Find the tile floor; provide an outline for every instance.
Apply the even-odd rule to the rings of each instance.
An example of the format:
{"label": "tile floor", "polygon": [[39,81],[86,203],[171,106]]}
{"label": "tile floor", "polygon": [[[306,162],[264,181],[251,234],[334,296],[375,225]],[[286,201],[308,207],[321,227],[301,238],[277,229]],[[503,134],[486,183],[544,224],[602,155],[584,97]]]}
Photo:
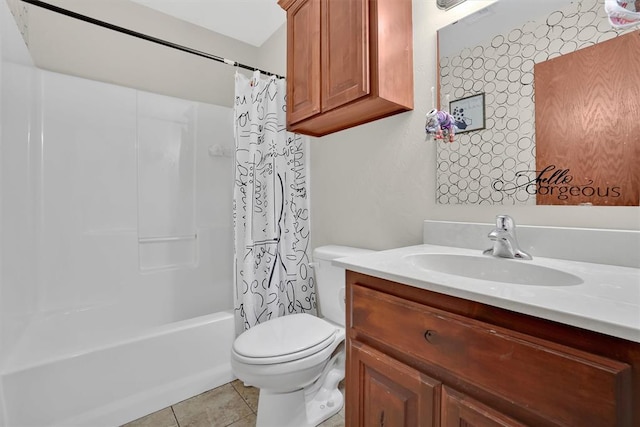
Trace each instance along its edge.
{"label": "tile floor", "polygon": [[[245,387],[241,381],[237,380],[203,393],[126,424],[121,427],[255,427],[257,406],[258,406],[258,389],[251,387]],[[319,427],[344,427],[344,407],[339,413],[322,423]]]}

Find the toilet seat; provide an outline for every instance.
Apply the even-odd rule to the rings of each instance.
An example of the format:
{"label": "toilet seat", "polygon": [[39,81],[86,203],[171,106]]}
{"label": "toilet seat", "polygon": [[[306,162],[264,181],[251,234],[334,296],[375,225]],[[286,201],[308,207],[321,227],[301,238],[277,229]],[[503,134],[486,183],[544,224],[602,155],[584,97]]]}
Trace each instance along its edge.
{"label": "toilet seat", "polygon": [[339,329],[330,323],[318,317],[303,313],[280,317],[258,325],[241,334],[234,342],[232,352],[237,361],[248,364],[260,365],[284,363],[304,358],[317,353],[330,346],[335,340]]}

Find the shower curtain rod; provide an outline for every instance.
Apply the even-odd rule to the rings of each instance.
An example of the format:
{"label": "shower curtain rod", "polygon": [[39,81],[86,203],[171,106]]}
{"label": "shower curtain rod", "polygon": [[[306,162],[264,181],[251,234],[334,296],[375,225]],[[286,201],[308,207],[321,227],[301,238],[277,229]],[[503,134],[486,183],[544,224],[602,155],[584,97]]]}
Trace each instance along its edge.
{"label": "shower curtain rod", "polygon": [[39,7],[70,17],[89,23],[145,40],[171,48],[233,66],[253,71],[259,71],[264,74],[271,76],[275,76],[278,78],[284,78],[283,76],[225,58],[197,50],[161,39],[141,33],[122,27],[115,25],[93,18],[38,0],[21,0],[24,2]]}

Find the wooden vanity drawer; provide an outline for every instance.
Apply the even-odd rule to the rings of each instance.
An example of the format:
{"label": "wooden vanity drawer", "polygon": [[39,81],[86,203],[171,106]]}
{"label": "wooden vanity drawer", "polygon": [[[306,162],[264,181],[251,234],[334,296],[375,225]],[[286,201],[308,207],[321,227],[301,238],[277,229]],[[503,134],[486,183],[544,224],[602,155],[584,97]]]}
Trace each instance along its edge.
{"label": "wooden vanity drawer", "polygon": [[350,333],[362,339],[368,337],[430,366],[433,371],[426,373],[437,377],[450,375],[505,399],[543,418],[554,420],[554,425],[579,426],[621,426],[630,424],[631,369],[629,365],[616,361],[440,310],[357,285],[350,285],[349,292],[351,310]]}

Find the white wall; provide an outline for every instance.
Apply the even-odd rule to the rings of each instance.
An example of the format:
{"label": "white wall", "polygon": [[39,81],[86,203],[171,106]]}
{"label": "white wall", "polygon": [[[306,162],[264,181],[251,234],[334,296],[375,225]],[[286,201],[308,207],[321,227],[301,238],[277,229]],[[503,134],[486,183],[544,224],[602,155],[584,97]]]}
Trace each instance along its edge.
{"label": "white wall", "polygon": [[[446,12],[439,10],[432,0],[413,0],[414,34],[414,79],[415,107],[413,111],[312,140],[311,164],[313,244],[342,243],[378,249],[414,244],[421,241],[422,219],[492,222],[495,214],[509,212],[519,223],[528,224],[635,229],[640,228],[640,215],[638,207],[490,206],[441,205],[435,204],[435,144],[427,141],[424,134],[424,116],[431,107],[431,87],[436,86],[436,30],[493,2],[489,0],[471,0]],[[231,105],[233,68],[203,60],[209,66],[223,67],[213,71],[194,64],[186,69],[199,70],[186,79],[178,78],[183,70],[176,67],[188,54],[176,58],[167,48],[154,49],[124,36],[109,35],[109,31],[92,29],[85,24],[75,24],[32,7],[29,16],[32,48],[45,64],[52,62],[58,67],[80,67],[83,73],[108,79],[119,76],[120,84],[143,88],[153,86],[167,94],[213,102],[209,78],[223,81],[228,93],[218,98],[223,105]],[[216,34],[177,22],[164,15],[159,16],[123,0],[115,0],[108,5],[80,0],[56,0],[56,4],[181,43],[231,57],[284,75],[286,64],[286,30],[284,26],[260,49],[237,45],[229,41],[214,41]],[[106,62],[89,49],[100,45],[102,52],[117,53],[118,62]],[[65,43],[73,43],[71,51],[59,51]],[[144,62],[134,58],[140,52],[144,53]],[[73,49],[84,53],[73,57]]]}
{"label": "white wall", "polygon": [[256,64],[259,68],[284,76],[286,75],[286,53],[287,33],[286,22],[267,40],[263,44],[259,49]]}
{"label": "white wall", "polygon": [[413,0],[414,51],[414,80],[415,110],[313,140],[311,158],[312,231],[313,247],[328,244],[344,244],[375,249],[383,249],[422,243],[422,221],[426,219],[492,223],[496,214],[509,213],[520,224],[628,229],[640,230],[640,207],[508,206],[436,205],[435,200],[435,174],[436,148],[434,143],[426,139],[424,129],[424,116],[432,106],[431,87],[436,86],[436,30],[492,2],[491,1],[471,0],[446,12],[437,9],[435,0]]}
{"label": "white wall", "polygon": [[[342,243],[379,249],[420,243],[422,220],[427,219],[491,222],[496,214],[507,212],[513,215],[518,223],[528,224],[635,229],[640,228],[640,215],[638,207],[588,207],[532,206],[507,207],[493,206],[437,205],[435,201],[435,144],[427,141],[424,134],[424,116],[431,106],[431,87],[436,86],[436,30],[489,4],[493,0],[471,0],[448,11],[440,11],[432,0],[413,0],[414,34],[414,78],[415,110],[312,141],[311,189],[314,246],[330,243]],[[62,44],[34,40],[58,37],[63,41],[73,38],[85,38],[90,46],[99,45],[129,52],[118,64],[105,64],[91,55],[85,56],[84,69],[87,74],[103,72],[125,76],[128,85],[138,87],[147,84],[163,88],[163,93],[178,94],[209,93],[208,75],[223,76],[230,91],[233,68],[228,73],[222,69],[217,73],[203,72],[199,78],[192,78],[192,88],[183,87],[183,81],[163,72],[167,63],[174,67],[176,60],[164,49],[158,50],[137,46],[137,42],[92,31],[82,26],[75,26],[68,34],[65,29],[59,37],[60,28],[70,24],[30,8],[30,32],[39,31],[41,36],[31,35],[33,47],[51,62],[68,54],[56,51]],[[286,40],[284,27],[258,51],[246,51],[227,44],[209,43],[211,34],[183,27],[165,16],[151,19],[151,15],[142,15],[123,0],[114,0],[115,8],[100,7],[99,3],[79,0],[56,0],[56,3],[106,20],[115,19],[117,23],[131,25],[140,30],[151,31],[161,37],[225,54],[225,50],[241,60],[252,63],[275,72],[284,72]],[[144,72],[121,68],[132,52],[144,52],[148,61],[134,64]],[[79,59],[64,59],[78,65]]]}

